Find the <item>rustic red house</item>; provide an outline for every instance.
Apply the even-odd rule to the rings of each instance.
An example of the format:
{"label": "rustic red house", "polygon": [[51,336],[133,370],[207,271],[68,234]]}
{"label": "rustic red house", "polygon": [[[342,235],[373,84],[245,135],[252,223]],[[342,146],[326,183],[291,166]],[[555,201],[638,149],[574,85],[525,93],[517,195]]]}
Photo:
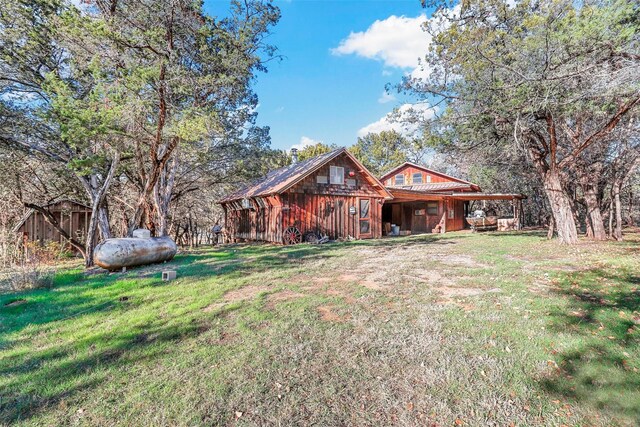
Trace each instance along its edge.
{"label": "rustic red house", "polygon": [[300,240],[303,234],[312,231],[333,239],[352,237],[357,239],[378,238],[389,232],[392,224],[398,226],[402,234],[455,231],[468,227],[465,218],[469,212],[469,202],[475,200],[511,200],[513,207],[513,218],[505,219],[506,228],[519,228],[521,224],[521,200],[525,197],[518,194],[495,194],[483,193],[478,185],[411,163],[406,163],[389,172],[379,180],[345,149],[341,149],[270,172],[265,178],[229,196],[221,202],[225,211],[227,236],[233,241],[240,239],[287,243]]}
{"label": "rustic red house", "polygon": [[392,198],[389,190],[343,147],[329,153],[270,172],[265,178],[228,196],[221,203],[225,211],[226,232],[231,240],[246,239],[282,243],[298,239],[307,231],[315,231],[333,239],[353,237],[357,239],[378,238],[382,235],[381,211],[384,201]]}

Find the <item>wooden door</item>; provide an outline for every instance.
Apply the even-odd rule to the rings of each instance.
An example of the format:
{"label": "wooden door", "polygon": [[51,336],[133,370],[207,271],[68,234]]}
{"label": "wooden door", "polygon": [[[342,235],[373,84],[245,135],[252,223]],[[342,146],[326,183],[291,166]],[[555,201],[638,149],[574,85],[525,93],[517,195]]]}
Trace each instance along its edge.
{"label": "wooden door", "polygon": [[426,222],[427,224],[427,232],[432,232],[435,227],[437,226],[440,221],[440,213],[439,202],[435,201],[433,202],[427,202],[426,206],[427,214]]}
{"label": "wooden door", "polygon": [[401,227],[402,230],[411,230],[412,226],[412,219],[413,215],[412,208],[411,204],[406,203],[402,205],[403,215],[403,219]]}
{"label": "wooden door", "polygon": [[423,233],[427,232],[427,228],[426,203],[416,203],[412,205],[412,211],[413,215],[412,220],[412,234],[419,233]]}
{"label": "wooden door", "polygon": [[371,211],[372,207],[371,198],[359,198],[358,221],[358,229],[360,238],[371,238],[372,234]]}

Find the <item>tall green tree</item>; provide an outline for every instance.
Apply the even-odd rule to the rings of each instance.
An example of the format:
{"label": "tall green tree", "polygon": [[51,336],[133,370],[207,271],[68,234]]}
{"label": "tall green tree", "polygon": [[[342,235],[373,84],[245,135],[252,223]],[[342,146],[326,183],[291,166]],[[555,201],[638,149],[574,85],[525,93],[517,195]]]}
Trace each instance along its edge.
{"label": "tall green tree", "polygon": [[[437,124],[443,132],[450,132],[450,140],[461,146],[481,148],[485,145],[515,146],[525,151],[540,179],[556,224],[559,240],[563,243],[576,243],[578,234],[574,217],[574,201],[569,191],[579,159],[597,145],[602,144],[620,123],[637,113],[640,102],[640,60],[637,6],[635,2],[620,0],[574,2],[569,0],[520,1],[514,4],[503,0],[481,0],[461,3],[456,9],[441,8],[440,20],[434,20],[428,30],[433,38],[431,50],[426,59],[429,77],[421,79],[406,78],[405,87],[429,102],[440,102],[447,106],[445,118]],[[440,6],[452,6],[438,2]]]}
{"label": "tall green tree", "polygon": [[380,176],[402,163],[409,160],[409,141],[396,131],[383,131],[377,134],[371,133],[363,137],[359,137],[356,143],[349,150],[366,168],[376,176]]}
{"label": "tall green tree", "polygon": [[334,144],[327,144],[320,142],[312,145],[306,146],[300,150],[298,150],[298,157],[300,161],[301,161],[321,155],[332,151],[338,148],[338,146]]}

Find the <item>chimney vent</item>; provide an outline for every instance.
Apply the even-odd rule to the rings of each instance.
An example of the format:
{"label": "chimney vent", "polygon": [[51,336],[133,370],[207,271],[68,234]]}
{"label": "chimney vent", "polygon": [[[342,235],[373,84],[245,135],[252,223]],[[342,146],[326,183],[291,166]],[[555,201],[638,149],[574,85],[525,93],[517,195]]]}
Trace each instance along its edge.
{"label": "chimney vent", "polygon": [[298,150],[295,148],[291,148],[291,156],[292,164],[294,164],[298,163]]}

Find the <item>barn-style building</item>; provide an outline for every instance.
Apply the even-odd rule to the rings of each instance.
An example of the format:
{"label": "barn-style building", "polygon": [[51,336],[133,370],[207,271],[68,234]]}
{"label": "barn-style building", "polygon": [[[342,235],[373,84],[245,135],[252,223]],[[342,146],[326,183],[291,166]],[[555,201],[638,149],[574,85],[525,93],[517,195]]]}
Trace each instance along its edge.
{"label": "barn-style building", "polygon": [[518,194],[484,193],[478,185],[411,163],[404,163],[378,179],[343,147],[329,153],[273,171],[257,182],[230,195],[221,202],[225,211],[227,236],[231,241],[254,240],[278,243],[290,243],[292,230],[301,235],[311,231],[335,239],[352,237],[357,239],[378,238],[391,232],[392,225],[396,225],[400,234],[441,233],[468,228],[465,218],[469,215],[470,202],[478,200],[511,200],[513,217],[501,219],[502,229],[519,229],[522,224],[522,200],[525,196]]}
{"label": "barn-style building", "polygon": [[345,149],[341,148],[314,158],[295,163],[290,166],[275,170],[259,181],[230,195],[221,202],[225,212],[225,225],[227,234],[231,240],[245,239],[280,243],[291,238],[290,234],[294,228],[301,234],[312,230],[333,239],[352,237],[357,239],[378,238],[382,235],[381,211],[384,201],[392,198],[390,193],[379,180]]}

